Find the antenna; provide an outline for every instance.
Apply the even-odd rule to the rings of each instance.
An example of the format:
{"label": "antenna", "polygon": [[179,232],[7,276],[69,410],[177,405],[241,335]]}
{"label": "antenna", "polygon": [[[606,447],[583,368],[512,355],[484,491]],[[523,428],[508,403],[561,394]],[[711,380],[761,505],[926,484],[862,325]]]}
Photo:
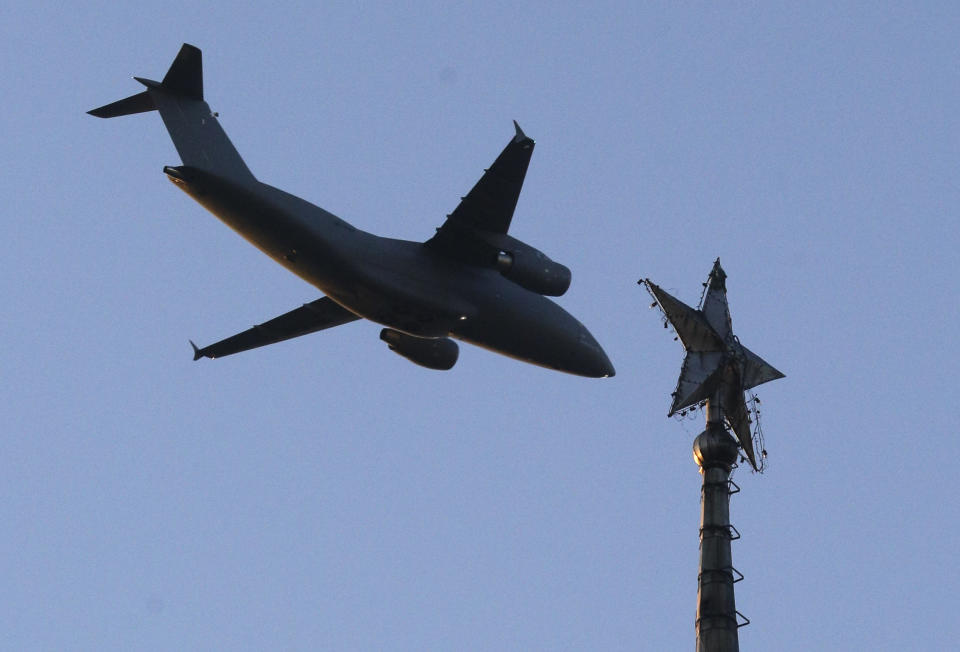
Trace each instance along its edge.
{"label": "antenna", "polygon": [[766,451],[761,448],[762,456],[758,464],[753,444],[754,436],[760,437],[759,427],[751,434],[750,413],[743,395],[747,389],[785,376],[741,344],[732,331],[725,286],[726,275],[717,259],[708,277],[698,310],[693,309],[647,279],[637,282],[645,286],[664,315],[664,326],[672,326],[686,352],[668,416],[700,406],[706,407],[706,428],[694,439],[693,454],[702,475],[698,596],[696,624],[697,652],[735,652],[739,650],[738,628],[750,622],[735,609],[734,585],[744,577],[732,565],[731,541],[741,537],[729,520],[729,496],[741,490],[730,478],[740,450],[756,471],[763,472]]}

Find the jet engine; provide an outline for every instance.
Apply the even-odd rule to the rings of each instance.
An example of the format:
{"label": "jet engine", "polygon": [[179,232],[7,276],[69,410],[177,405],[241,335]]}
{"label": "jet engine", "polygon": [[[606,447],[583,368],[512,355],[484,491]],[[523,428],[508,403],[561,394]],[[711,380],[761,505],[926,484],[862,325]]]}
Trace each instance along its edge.
{"label": "jet engine", "polygon": [[448,338],[438,338],[432,339],[415,337],[394,329],[384,328],[380,334],[380,339],[387,343],[390,349],[414,363],[427,368],[437,370],[449,370],[454,366],[458,358],[459,349],[457,343]]}
{"label": "jet engine", "polygon": [[496,269],[505,277],[528,290],[547,296],[562,296],[571,285],[571,273],[568,267],[554,261],[538,250],[509,236],[504,236],[502,246],[496,258]]}

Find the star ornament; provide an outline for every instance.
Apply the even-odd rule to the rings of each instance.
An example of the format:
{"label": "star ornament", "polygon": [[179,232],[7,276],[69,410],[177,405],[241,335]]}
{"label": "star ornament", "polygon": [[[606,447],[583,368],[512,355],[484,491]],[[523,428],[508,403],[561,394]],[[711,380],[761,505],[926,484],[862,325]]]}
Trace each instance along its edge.
{"label": "star ornament", "polygon": [[694,309],[674,297],[648,279],[642,281],[676,332],[686,352],[669,415],[706,400],[719,405],[723,418],[734,433],[754,469],[759,470],[753,446],[749,414],[744,396],[745,390],[785,376],[740,343],[732,331],[725,284],[726,275],[717,259],[709,276],[699,309]]}

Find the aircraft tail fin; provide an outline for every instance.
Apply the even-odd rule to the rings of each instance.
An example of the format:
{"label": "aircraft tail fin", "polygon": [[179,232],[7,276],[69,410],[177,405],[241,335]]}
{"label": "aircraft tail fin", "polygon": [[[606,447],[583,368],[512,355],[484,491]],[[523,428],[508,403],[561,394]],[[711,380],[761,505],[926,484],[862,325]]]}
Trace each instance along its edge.
{"label": "aircraft tail fin", "polygon": [[184,43],[160,85],[167,92],[192,99],[203,101],[202,54],[200,48]]}
{"label": "aircraft tail fin", "polygon": [[217,121],[217,114],[211,111],[203,96],[202,54],[199,48],[185,42],[161,82],[134,77],[148,89],[140,93],[89,111],[94,117],[109,118],[155,110],[159,110],[162,119],[184,164],[211,172],[216,175],[236,181],[254,181],[254,177]]}

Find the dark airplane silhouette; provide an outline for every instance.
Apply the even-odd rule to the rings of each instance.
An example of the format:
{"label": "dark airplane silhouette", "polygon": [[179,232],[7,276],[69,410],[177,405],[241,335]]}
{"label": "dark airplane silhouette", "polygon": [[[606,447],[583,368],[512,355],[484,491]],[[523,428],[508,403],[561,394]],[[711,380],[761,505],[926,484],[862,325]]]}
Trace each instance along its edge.
{"label": "dark airplane silhouette", "polygon": [[220,357],[365,318],[385,326],[380,335],[391,350],[426,368],[445,370],[454,367],[459,350],[454,338],[536,365],[583,376],[608,377],[616,373],[608,358],[586,327],[544,295],[561,296],[572,281],[569,269],[507,233],[535,143],[514,122],[516,133],[499,156],[431,239],[423,243],[383,238],[358,229],[321,208],[257,180],[237,152],[203,98],[201,50],[185,43],[161,83],[136,77],[148,90],[88,112],[102,118],[158,110],[184,165],[163,169],[172,182],[271,258],[327,295],[243,332],[203,348],[194,347],[195,359]]}

